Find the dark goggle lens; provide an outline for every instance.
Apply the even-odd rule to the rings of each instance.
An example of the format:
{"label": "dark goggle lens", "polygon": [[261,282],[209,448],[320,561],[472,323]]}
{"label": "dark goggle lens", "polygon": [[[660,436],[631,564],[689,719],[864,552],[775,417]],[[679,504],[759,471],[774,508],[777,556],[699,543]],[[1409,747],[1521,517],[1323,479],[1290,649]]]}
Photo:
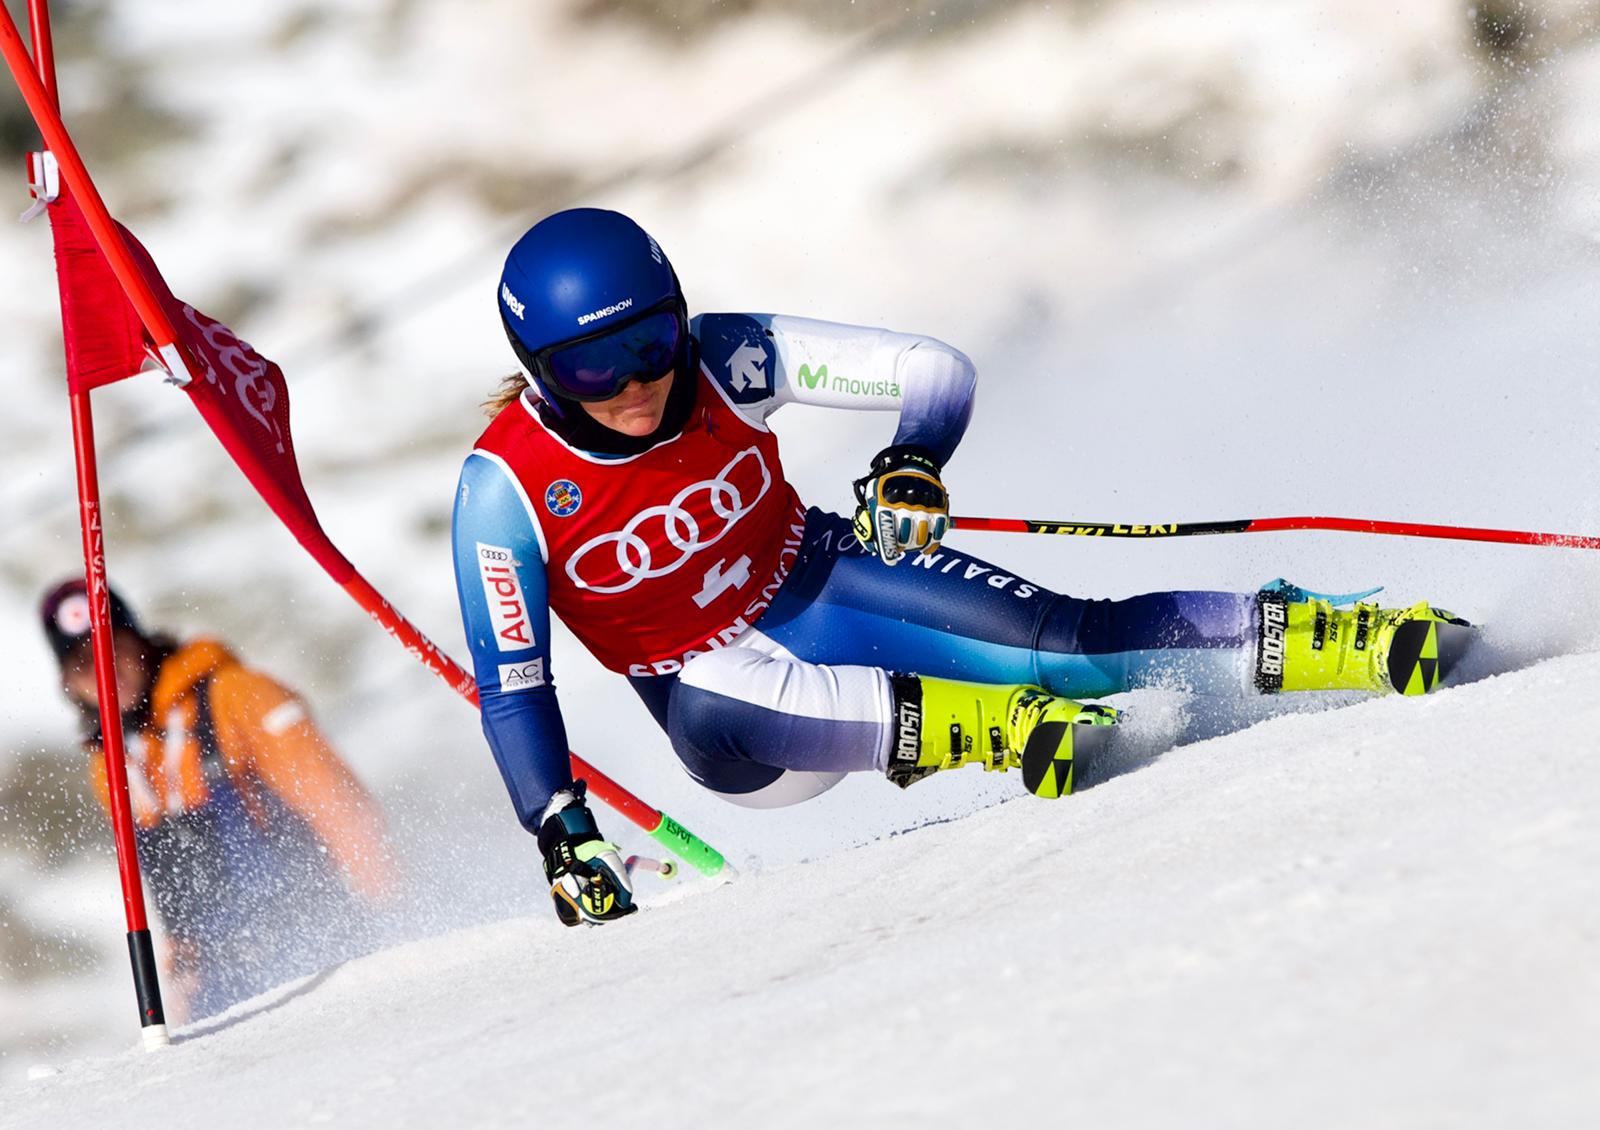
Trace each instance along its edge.
{"label": "dark goggle lens", "polygon": [[682,316],[677,311],[659,311],[645,316],[606,335],[552,350],[543,357],[544,374],[560,392],[577,400],[596,401],[612,398],[629,380],[647,383],[662,379],[675,366],[685,333]]}

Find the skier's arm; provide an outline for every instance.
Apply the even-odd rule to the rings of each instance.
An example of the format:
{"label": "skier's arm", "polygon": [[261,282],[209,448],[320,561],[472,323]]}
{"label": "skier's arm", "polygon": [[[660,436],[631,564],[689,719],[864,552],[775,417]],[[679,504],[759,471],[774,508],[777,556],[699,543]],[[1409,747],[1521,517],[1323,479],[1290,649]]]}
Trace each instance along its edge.
{"label": "skier's arm", "polygon": [[748,416],[759,421],[787,402],[870,410],[899,410],[900,416],[893,445],[919,449],[941,467],[952,455],[970,420],[976,387],[976,368],[964,353],[931,337],[781,315],[713,313],[695,318],[694,328],[703,366],[729,397]]}
{"label": "skier's arm", "polygon": [[386,902],[398,893],[398,868],[387,841],[383,816],[377,804],[338,756],[297,696],[265,674],[242,667],[229,667],[212,678],[209,698],[220,747],[230,769],[247,769],[305,823],[319,839],[353,891],[375,902]]}
{"label": "skier's arm", "polygon": [[476,451],[466,459],[458,488],[452,526],[458,596],[479,690],[483,729],[521,823],[532,832],[538,832],[545,808],[556,793],[573,787],[567,739],[549,668],[550,625],[544,559],[535,518],[519,484],[495,457]]}

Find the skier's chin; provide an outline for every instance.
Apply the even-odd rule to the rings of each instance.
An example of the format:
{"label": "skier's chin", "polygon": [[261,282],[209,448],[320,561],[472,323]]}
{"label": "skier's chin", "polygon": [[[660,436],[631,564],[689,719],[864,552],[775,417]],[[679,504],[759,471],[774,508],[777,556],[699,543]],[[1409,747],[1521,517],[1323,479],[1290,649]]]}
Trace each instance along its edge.
{"label": "skier's chin", "polygon": [[631,437],[648,437],[661,426],[675,374],[670,373],[662,379],[647,384],[629,383],[616,397],[600,402],[584,402],[581,407],[603,427]]}

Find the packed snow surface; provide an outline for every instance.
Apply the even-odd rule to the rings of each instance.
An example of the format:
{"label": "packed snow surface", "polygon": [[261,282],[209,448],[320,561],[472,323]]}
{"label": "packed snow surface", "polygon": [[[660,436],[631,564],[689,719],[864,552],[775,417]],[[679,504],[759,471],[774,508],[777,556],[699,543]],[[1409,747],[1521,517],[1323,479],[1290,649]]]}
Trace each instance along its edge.
{"label": "packed snow surface", "polygon": [[[415,881],[404,944],[190,1028],[167,1053],[137,1056],[116,879],[100,817],[59,821],[71,798],[12,772],[29,757],[80,783],[83,767],[33,610],[41,588],[80,565],[48,232],[0,223],[0,562],[0,944],[0,1008],[0,1125],[646,1124],[966,1123],[1099,1117],[1107,1125],[1595,1125],[1594,697],[1600,659],[1600,554],[1313,534],[1139,543],[957,534],[956,547],[1066,592],[1109,597],[1176,587],[1248,590],[1277,575],[1330,592],[1384,583],[1390,605],[1428,598],[1487,626],[1466,684],[1423,703],[1315,703],[1209,703],[1166,690],[1134,694],[1123,749],[1064,804],[1015,799],[1015,778],[949,773],[904,794],[865,776],[795,810],[753,813],[716,802],[687,779],[638,701],[557,626],[554,664],[574,748],[729,853],[747,878],[724,888],[642,881],[650,909],[615,929],[563,932],[472,715],[329,585],[235,474],[180,394],[141,377],[95,396],[113,576],[153,626],[216,633],[305,693],[343,754],[385,805]],[[937,5],[485,0],[470,6],[362,0],[96,4],[59,37],[64,111],[113,210],[148,243],[174,288],[285,365],[306,484],[330,534],[379,588],[459,658],[447,521],[457,467],[483,424],[477,402],[512,364],[490,297],[503,248],[539,213],[580,202],[633,213],[669,250],[695,310],[769,310],[932,333],[972,354],[983,374],[976,417],[947,477],[959,513],[1150,522],[1309,513],[1593,533],[1600,375],[1600,41],[1584,0],[1524,5],[1533,46],[1508,62],[1475,47],[1465,0]],[[835,510],[894,425],[888,416],[789,409],[774,419],[788,471],[807,502]],[[604,809],[600,826],[630,852],[651,844]]]}
{"label": "packed snow surface", "polygon": [[169,1130],[317,1125],[632,1126],[1003,1125],[1397,1127],[1592,1126],[1600,1095],[1592,1054],[1600,1044],[1600,906],[1593,897],[1600,864],[1597,656],[1568,657],[1417,700],[1390,699],[1267,721],[1247,731],[1182,747],[1056,804],[1022,797],[969,816],[717,888],[686,881],[622,925],[566,931],[544,913],[431,938],[345,965],[182,1032],[174,1048],[76,1063],[11,1091],[0,1124],[10,1128],[111,1125]]}

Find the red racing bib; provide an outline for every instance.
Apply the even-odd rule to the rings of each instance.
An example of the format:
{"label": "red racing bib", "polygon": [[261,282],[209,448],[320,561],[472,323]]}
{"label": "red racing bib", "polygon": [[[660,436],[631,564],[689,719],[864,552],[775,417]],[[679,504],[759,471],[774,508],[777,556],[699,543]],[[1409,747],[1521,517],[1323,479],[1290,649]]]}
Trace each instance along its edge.
{"label": "red racing bib", "polygon": [[502,411],[478,441],[477,450],[499,457],[520,483],[542,544],[551,609],[607,668],[633,676],[671,674],[693,655],[727,645],[759,618],[798,557],[805,512],[782,470],[776,436],[737,413],[712,381],[699,374],[698,402],[681,434],[636,456],[605,458],[578,451],[546,428],[524,400]]}

